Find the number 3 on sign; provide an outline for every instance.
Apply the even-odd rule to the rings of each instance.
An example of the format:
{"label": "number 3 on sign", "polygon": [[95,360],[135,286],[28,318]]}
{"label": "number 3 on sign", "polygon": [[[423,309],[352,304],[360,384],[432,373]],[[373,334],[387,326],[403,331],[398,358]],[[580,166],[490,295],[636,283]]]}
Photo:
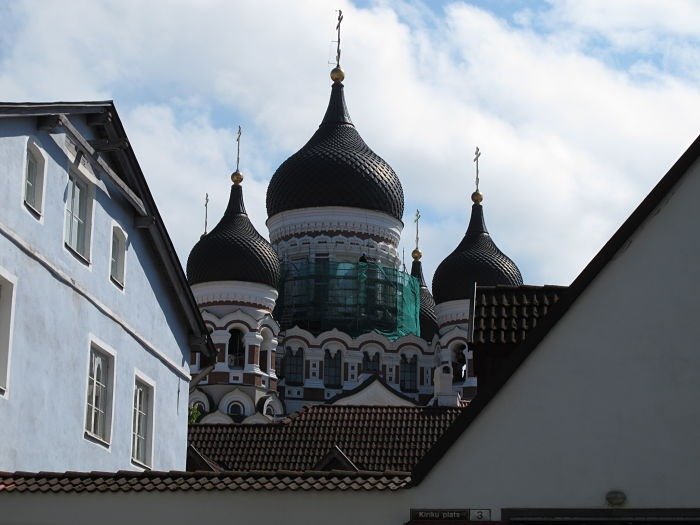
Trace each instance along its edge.
{"label": "number 3 on sign", "polygon": [[490,509],[470,509],[469,514],[469,521],[491,521],[490,514]]}

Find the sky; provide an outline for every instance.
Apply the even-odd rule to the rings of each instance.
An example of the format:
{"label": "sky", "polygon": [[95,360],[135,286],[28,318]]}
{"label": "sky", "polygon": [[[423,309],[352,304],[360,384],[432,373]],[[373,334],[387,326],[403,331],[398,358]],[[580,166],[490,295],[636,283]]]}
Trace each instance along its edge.
{"label": "sky", "polygon": [[242,125],[241,160],[246,208],[256,228],[266,237],[265,189],[276,168],[311,137],[323,117],[330,92],[337,8],[343,11],[341,64],[346,73],[345,94],[352,119],[366,143],[395,169],[402,182],[406,201],[401,249],[408,265],[415,238],[414,212],[421,209],[420,236],[424,270],[429,284],[436,266],[457,246],[466,229],[474,186],[473,149],[480,147],[480,181],[487,227],[497,245],[516,262],[528,284],[569,284],[700,133],[700,3],[694,0],[426,1],[377,0],[347,1],[102,0],[30,1],[0,0],[0,99],[7,101],[56,101],[113,100],[183,264],[204,229],[204,194],[210,195],[209,224],[217,223],[225,208],[236,157],[235,128]]}

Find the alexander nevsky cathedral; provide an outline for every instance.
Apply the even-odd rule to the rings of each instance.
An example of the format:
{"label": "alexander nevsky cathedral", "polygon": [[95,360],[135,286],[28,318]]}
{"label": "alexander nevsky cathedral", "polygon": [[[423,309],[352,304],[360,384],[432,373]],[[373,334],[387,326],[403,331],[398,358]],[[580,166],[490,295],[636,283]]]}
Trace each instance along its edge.
{"label": "alexander nevsky cathedral", "polygon": [[232,175],[229,203],[221,220],[193,246],[187,262],[187,277],[218,353],[215,365],[202,368],[194,355],[192,374],[198,381],[190,394],[190,403],[201,423],[268,422],[312,404],[341,403],[349,398],[360,404],[466,405],[477,389],[472,347],[476,286],[523,285],[521,274],[514,262],[497,248],[485,225],[482,194],[477,189],[471,196],[473,210],[464,236],[436,269],[431,290],[424,280],[419,246],[413,250],[410,274],[402,266],[398,248],[404,225],[404,192],[397,172],[365,143],[351,120],[344,96],[344,72],[338,66],[331,71],[332,84],[329,103],[319,126],[308,142],[279,166],[268,185],[266,200],[270,243],[251,224],[244,205],[243,174],[237,169]]}

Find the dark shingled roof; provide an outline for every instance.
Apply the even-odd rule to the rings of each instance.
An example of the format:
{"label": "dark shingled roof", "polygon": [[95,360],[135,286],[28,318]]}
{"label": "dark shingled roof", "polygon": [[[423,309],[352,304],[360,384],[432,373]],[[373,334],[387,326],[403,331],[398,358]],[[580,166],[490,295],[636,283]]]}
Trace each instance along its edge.
{"label": "dark shingled roof", "polygon": [[437,321],[435,309],[435,302],[431,293],[427,286],[423,275],[422,264],[420,260],[414,260],[411,269],[411,275],[419,280],[420,286],[420,310],[419,314],[420,332],[420,336],[424,339],[430,342],[437,331]]}
{"label": "dark shingled roof", "polygon": [[333,86],[327,111],[319,128],[306,145],[284,162],[273,175],[267,190],[267,210],[269,218],[284,211],[302,208],[328,206],[342,206],[380,211],[401,220],[404,208],[404,198],[402,186],[394,170],[368,147],[351,122],[344,99],[342,83],[336,82]]}
{"label": "dark shingled roof", "polygon": [[317,405],[308,407],[280,423],[241,425],[196,424],[189,427],[189,443],[205,456],[217,463],[225,470],[239,471],[260,470],[292,470],[299,471],[318,470],[322,461],[336,445],[358,469],[382,472],[389,471],[407,472],[425,454],[464,409],[458,408],[436,407],[397,407]]}
{"label": "dark shingled roof", "polygon": [[230,199],[227,208],[221,220],[210,233],[203,236],[194,246],[187,261],[187,276],[190,284],[217,281],[241,281],[265,284],[277,289],[281,271],[279,259],[272,247],[256,230],[246,214],[240,185],[232,185]]}
{"label": "dark shingled roof", "polygon": [[238,490],[283,490],[302,491],[317,490],[340,491],[398,490],[409,485],[411,481],[410,473],[401,472],[342,472],[338,471],[320,472],[295,472],[289,471],[267,472],[166,472],[150,471],[144,472],[121,471],[117,472],[67,472],[63,473],[47,472],[32,473],[22,472],[0,472],[0,493],[101,493],[199,491],[216,492]]}
{"label": "dark shingled roof", "polygon": [[563,286],[533,286],[529,285],[513,286],[497,285],[499,286],[477,286],[473,322],[472,342],[476,344],[504,344],[513,345],[523,342],[528,332],[536,327],[538,323],[550,310],[567,288]]}
{"label": "dark shingled roof", "polygon": [[468,229],[463,239],[456,249],[441,262],[434,274],[432,286],[434,298],[437,304],[453,300],[472,299],[475,284],[484,285],[522,285],[523,281],[520,271],[513,261],[500,251],[491,238],[485,225],[482,205],[475,203],[472,207],[472,211]]}

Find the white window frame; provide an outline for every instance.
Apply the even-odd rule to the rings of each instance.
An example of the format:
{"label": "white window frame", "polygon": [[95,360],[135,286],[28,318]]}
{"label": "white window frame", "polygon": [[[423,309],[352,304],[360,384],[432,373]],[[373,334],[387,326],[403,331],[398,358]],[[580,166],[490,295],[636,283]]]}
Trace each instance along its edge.
{"label": "white window frame", "polygon": [[[95,187],[92,183],[75,169],[69,169],[66,190],[66,200],[64,210],[64,245],[69,252],[77,256],[85,263],[90,264],[91,245]],[[75,211],[71,203],[75,203],[74,195],[76,186],[81,188],[78,204],[77,219]],[[82,217],[80,216],[81,200],[84,196],[84,212]],[[83,226],[82,235],[80,231],[80,221]],[[74,236],[75,241],[71,241]]]}
{"label": "white window frame", "polygon": [[[113,408],[116,384],[116,352],[103,343],[91,337],[89,347],[87,368],[86,397],[84,431],[84,438],[109,448],[112,441],[112,430]],[[106,378],[104,382],[105,395],[101,408],[95,406],[95,389],[90,388],[95,379],[91,377],[91,370],[95,361],[93,360],[99,357],[107,364]],[[102,410],[103,416],[103,433],[95,432],[94,420],[95,411]]]}
{"label": "white window frame", "polygon": [[[135,371],[134,378],[132,402],[131,457],[132,463],[143,468],[149,468],[152,466],[154,435],[154,427],[155,401],[156,391],[155,382],[139,371]],[[143,410],[142,418],[137,417],[137,401],[144,398],[138,398],[140,389],[148,395],[144,405],[138,407]],[[142,437],[143,439],[143,456],[138,458],[136,446],[137,440]]]}
{"label": "white window frame", "polygon": [[[125,286],[126,266],[128,238],[126,232],[117,223],[112,223],[112,233],[110,247],[110,254],[109,277],[113,284],[123,292]],[[116,254],[115,251],[115,240],[118,244]]]}
{"label": "white window frame", "polygon": [[[46,181],[46,155],[33,138],[29,137],[26,144],[22,175],[22,199],[25,209],[37,220],[43,223],[43,205]],[[35,179],[32,186],[34,194],[32,199],[28,194],[28,186],[30,175],[30,157],[36,164],[34,173]]]}
{"label": "white window frame", "polygon": [[17,278],[2,267],[0,267],[0,398],[6,398],[9,391],[10,368],[12,343],[13,339],[14,314]]}

